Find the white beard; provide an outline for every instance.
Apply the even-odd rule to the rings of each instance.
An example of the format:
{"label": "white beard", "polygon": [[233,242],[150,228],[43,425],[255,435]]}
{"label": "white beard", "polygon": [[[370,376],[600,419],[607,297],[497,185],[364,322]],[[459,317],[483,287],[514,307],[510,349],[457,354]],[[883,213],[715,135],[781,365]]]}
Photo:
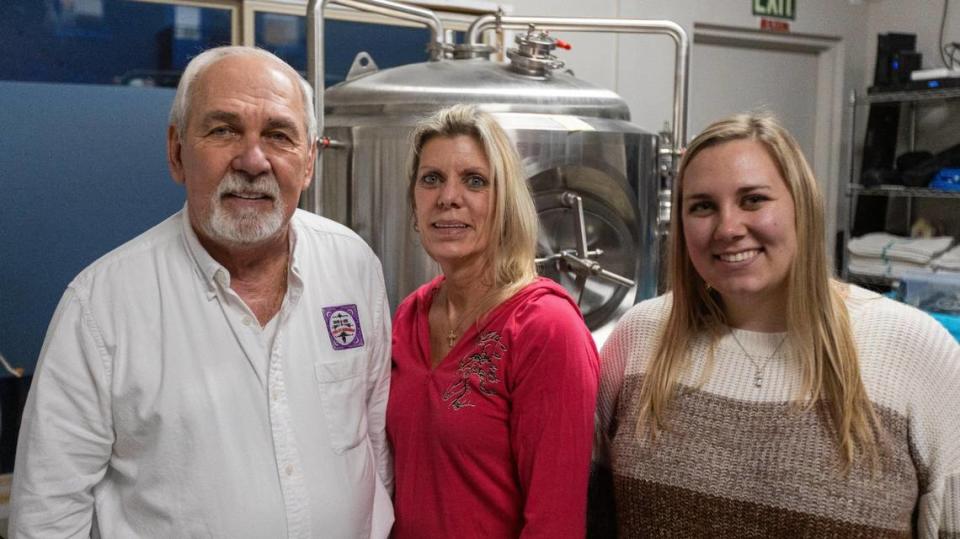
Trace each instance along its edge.
{"label": "white beard", "polygon": [[[263,174],[251,181],[242,174],[230,172],[225,175],[211,199],[210,212],[201,224],[201,229],[211,239],[219,243],[238,245],[249,245],[262,242],[275,236],[283,227],[286,207],[280,196],[279,186],[273,174]],[[266,213],[252,209],[228,210],[223,203],[223,197],[230,193],[260,194],[270,197],[273,202],[273,208]]]}

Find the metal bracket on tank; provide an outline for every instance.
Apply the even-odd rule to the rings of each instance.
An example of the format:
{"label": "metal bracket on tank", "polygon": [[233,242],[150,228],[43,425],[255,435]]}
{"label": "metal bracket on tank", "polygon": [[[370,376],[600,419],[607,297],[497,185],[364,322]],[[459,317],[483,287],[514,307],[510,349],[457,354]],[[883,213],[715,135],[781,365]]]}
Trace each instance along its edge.
{"label": "metal bracket on tank", "polygon": [[577,298],[578,305],[580,304],[588,277],[597,277],[612,283],[629,288],[635,286],[635,281],[604,269],[602,265],[591,258],[598,258],[604,254],[602,250],[589,251],[586,236],[586,225],[582,198],[574,192],[563,192],[560,198],[562,204],[574,210],[574,214],[576,233],[576,249],[566,249],[542,258],[535,259],[536,264],[541,265],[553,262],[563,266],[562,271],[571,271],[577,274],[576,285],[578,289]]}
{"label": "metal bracket on tank", "polygon": [[347,82],[368,74],[380,70],[372,57],[365,51],[361,51],[356,56],[346,77]]}
{"label": "metal bracket on tank", "polygon": [[679,158],[675,148],[670,122],[666,121],[662,130],[658,133],[659,143],[658,167],[659,171],[658,208],[656,234],[661,237],[666,237],[669,231],[672,206],[672,193],[673,183],[676,175]]}

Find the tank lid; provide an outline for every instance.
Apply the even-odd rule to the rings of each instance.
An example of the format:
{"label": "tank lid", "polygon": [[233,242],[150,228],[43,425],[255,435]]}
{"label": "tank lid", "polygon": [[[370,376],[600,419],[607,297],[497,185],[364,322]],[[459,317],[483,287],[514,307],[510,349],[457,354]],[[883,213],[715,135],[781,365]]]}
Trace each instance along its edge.
{"label": "tank lid", "polygon": [[548,31],[539,30],[532,23],[525,34],[519,34],[514,38],[518,47],[509,49],[506,54],[511,61],[510,68],[521,74],[537,76],[550,76],[553,71],[563,67],[564,63],[550,53],[558,46],[558,41],[550,36]]}
{"label": "tank lid", "polygon": [[324,101],[326,114],[376,114],[427,113],[447,105],[464,102],[477,104],[489,111],[550,113],[615,119],[629,121],[629,110],[625,101],[614,92],[579,79],[566,72],[554,72],[550,77],[526,75],[514,72],[506,65],[479,58],[412,64],[368,73],[326,89]]}

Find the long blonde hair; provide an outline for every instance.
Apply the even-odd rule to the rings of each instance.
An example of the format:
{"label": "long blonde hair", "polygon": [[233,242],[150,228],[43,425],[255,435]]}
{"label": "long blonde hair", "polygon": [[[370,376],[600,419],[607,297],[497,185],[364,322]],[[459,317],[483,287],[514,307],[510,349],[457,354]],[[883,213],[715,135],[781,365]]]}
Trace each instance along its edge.
{"label": "long blonde hair", "polygon": [[408,198],[411,209],[415,211],[414,192],[422,149],[429,140],[438,137],[472,136],[483,147],[492,171],[494,202],[490,224],[487,258],[490,262],[491,276],[490,291],[476,309],[481,316],[520,290],[536,278],[535,258],[538,223],[536,209],[520,164],[520,160],[510,139],[492,116],[472,105],[459,104],[442,109],[419,123],[414,132],[408,163]]}
{"label": "long blonde hair", "polygon": [[677,392],[678,379],[689,363],[688,353],[695,338],[704,332],[715,341],[725,330],[725,315],[718,293],[710,290],[693,266],[686,248],[681,216],[684,176],[687,168],[703,149],[736,140],[752,140],[762,144],[778,168],[794,201],[797,252],[788,275],[786,317],[791,356],[800,362],[802,376],[799,395],[803,408],[819,407],[832,427],[845,469],[852,464],[859,451],[876,457],[876,418],[861,377],[858,356],[844,299],[845,285],[830,278],[824,241],[824,202],[814,175],[795,140],[772,116],[765,114],[740,114],[719,121],[709,126],[691,142],[683,157],[674,187],[668,262],[668,285],[672,292],[672,306],[641,386],[639,422],[641,427],[647,426],[652,437],[665,426],[666,409]]}

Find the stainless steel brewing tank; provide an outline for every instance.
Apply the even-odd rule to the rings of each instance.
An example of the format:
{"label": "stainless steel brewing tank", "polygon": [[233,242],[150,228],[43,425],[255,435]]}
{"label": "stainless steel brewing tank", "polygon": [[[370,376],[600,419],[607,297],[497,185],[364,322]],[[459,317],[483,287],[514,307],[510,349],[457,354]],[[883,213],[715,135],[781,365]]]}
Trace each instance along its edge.
{"label": "stainless steel brewing tank", "polygon": [[[413,126],[423,117],[444,106],[468,101],[493,114],[515,143],[535,200],[541,223],[537,256],[548,260],[539,265],[540,272],[564,284],[580,302],[586,321],[600,343],[621,313],[633,303],[656,294],[658,264],[656,235],[658,176],[658,138],[629,123],[629,109],[617,94],[561,72],[540,76],[520,75],[507,66],[482,59],[444,61],[408,65],[381,71],[361,66],[366,59],[361,56],[347,81],[328,89],[325,94],[325,135],[345,145],[324,150],[319,206],[325,215],[346,224],[363,236],[382,260],[390,304],[393,309],[406,295],[438,273],[439,269],[423,251],[413,228],[407,193],[406,163]],[[582,204],[587,248],[604,269],[636,281],[634,286],[624,287],[595,276],[588,278],[582,290],[567,256],[578,247],[577,209],[568,193],[579,195]]]}

